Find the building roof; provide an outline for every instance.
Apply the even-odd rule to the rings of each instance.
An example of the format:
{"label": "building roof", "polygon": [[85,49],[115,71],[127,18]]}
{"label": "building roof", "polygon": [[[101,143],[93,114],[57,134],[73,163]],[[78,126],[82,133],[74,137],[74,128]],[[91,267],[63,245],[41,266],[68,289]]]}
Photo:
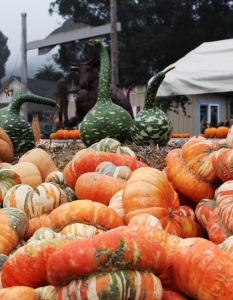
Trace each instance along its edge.
{"label": "building roof", "polygon": [[[57,81],[52,81],[37,79],[28,78],[27,81],[27,87],[29,91],[33,94],[44,97],[49,98],[55,100],[57,99]],[[12,76],[15,77],[20,83],[21,81],[21,77],[17,76]]]}
{"label": "building roof", "polygon": [[158,96],[167,96],[173,93],[177,95],[186,95],[201,94],[218,93],[233,92],[233,39],[223,40],[203,43],[176,62],[166,68],[167,69],[175,65],[175,68],[166,74],[165,78],[158,90]]}

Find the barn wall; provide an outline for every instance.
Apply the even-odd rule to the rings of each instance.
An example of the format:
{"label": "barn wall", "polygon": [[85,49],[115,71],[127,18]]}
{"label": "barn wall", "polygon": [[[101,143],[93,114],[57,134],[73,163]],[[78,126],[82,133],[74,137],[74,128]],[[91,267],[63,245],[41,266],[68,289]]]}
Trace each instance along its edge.
{"label": "barn wall", "polygon": [[[227,115],[227,99],[228,99],[225,95],[217,94],[201,94],[199,95],[191,95],[187,96],[190,100],[191,104],[186,106],[186,116],[185,116],[181,107],[177,108],[178,114],[174,112],[169,112],[168,115],[171,121],[173,128],[173,132],[181,133],[185,132],[189,132],[191,136],[198,134],[198,101],[201,100],[221,102],[222,108],[222,114],[220,117],[223,122],[228,118]],[[135,107],[140,106],[142,110],[144,106],[145,94],[134,94],[130,96],[130,101],[132,106]]]}
{"label": "barn wall", "polygon": [[186,117],[183,112],[181,107],[178,108],[179,115],[173,112],[169,112],[169,114],[168,115],[172,123],[173,127],[173,132],[178,132],[176,133],[185,132],[189,132],[191,136],[199,134],[198,129],[198,101],[201,100],[219,102],[221,102],[222,108],[221,112],[220,121],[226,121],[227,117],[227,97],[223,95],[219,94],[202,94],[198,95],[192,95],[186,96],[190,99],[191,105],[186,105],[187,116],[190,115],[190,118]]}

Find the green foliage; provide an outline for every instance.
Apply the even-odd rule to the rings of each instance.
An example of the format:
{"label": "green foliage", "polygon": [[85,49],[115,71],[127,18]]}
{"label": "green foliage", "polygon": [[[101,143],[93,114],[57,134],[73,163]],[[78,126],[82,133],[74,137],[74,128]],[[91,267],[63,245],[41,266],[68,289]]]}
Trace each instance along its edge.
{"label": "green foliage", "polygon": [[156,103],[158,108],[159,108],[166,113],[169,111],[170,111],[174,112],[178,114],[179,113],[178,108],[180,106],[185,116],[189,118],[190,116],[191,115],[187,115],[186,106],[191,104],[189,98],[184,95],[176,95],[172,94],[168,96],[157,96],[156,99]]}
{"label": "green foliage", "polygon": [[42,67],[38,69],[36,75],[35,73],[34,78],[39,79],[41,79],[51,81],[57,81],[61,78],[64,77],[62,72],[58,72],[52,64],[47,64],[49,65],[42,65]]}
{"label": "green foliage", "polygon": [[[146,80],[158,72],[162,70],[182,57],[202,43],[230,38],[233,36],[233,5],[231,0],[185,0],[181,1],[173,0],[117,0],[117,21],[121,23],[121,31],[117,33],[118,41],[119,83],[134,82],[141,80]],[[60,15],[67,19],[71,19],[75,22],[85,23],[92,26],[97,26],[110,23],[110,0],[104,0],[100,1],[94,0],[89,1],[81,0],[57,0],[50,3],[50,13],[56,12]],[[76,51],[77,59],[82,60],[82,49],[76,50],[74,47],[71,51]],[[110,36],[108,33],[104,38],[106,45],[110,45]],[[60,60],[61,66],[65,71],[67,64]],[[75,44],[78,48],[81,43],[80,42]],[[60,51],[59,56],[64,55]],[[55,58],[59,61],[59,57]]]}
{"label": "green foliage", "polygon": [[[7,62],[8,58],[10,55],[10,50],[8,49],[7,42],[8,38],[4,36],[4,35],[0,30],[0,80],[6,75],[5,70],[5,63]],[[1,84],[0,82],[0,86],[1,88]]]}

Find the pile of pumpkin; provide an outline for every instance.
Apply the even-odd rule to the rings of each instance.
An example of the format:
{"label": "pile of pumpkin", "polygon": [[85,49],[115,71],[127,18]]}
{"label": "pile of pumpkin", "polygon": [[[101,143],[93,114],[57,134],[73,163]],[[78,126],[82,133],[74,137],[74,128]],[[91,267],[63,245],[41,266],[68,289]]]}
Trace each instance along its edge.
{"label": "pile of pumpkin", "polygon": [[225,126],[221,126],[217,127],[210,127],[205,129],[204,132],[203,136],[207,138],[217,138],[222,139],[226,138],[230,129],[229,127]]}
{"label": "pile of pumpkin", "polygon": [[50,134],[50,138],[51,140],[56,139],[80,139],[80,130],[78,129],[69,130],[67,129],[60,129],[55,132]]}
{"label": "pile of pumpkin", "polygon": [[[78,151],[65,167],[63,172],[59,171],[48,153],[44,149],[34,148],[22,155],[16,164],[12,165],[12,158],[1,158],[0,181],[0,256],[1,281],[0,299],[54,300],[83,299],[145,299],[149,300],[190,299],[232,299],[233,289],[232,281],[233,271],[233,230],[232,221],[233,177],[232,164],[233,150],[227,147],[223,147],[215,140],[209,140],[203,137],[189,138],[182,148],[172,149],[166,156],[166,168],[162,171],[140,162],[132,150],[115,139],[106,138],[84,149]],[[1,129],[1,142],[10,143],[5,132]]]}

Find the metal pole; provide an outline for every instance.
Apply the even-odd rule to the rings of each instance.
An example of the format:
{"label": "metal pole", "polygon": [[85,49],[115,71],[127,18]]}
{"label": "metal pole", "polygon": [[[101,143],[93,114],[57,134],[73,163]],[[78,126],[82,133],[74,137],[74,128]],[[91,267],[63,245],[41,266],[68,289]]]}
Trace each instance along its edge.
{"label": "metal pole", "polygon": [[117,29],[116,25],[117,21],[116,6],[116,0],[111,0],[110,3],[110,8],[111,28],[111,81],[113,84],[117,84],[119,79],[118,76],[118,56]]}
{"label": "metal pole", "polygon": [[[27,93],[27,51],[26,46],[27,42],[27,38],[26,17],[27,16],[26,13],[21,13],[22,19],[22,30],[21,49],[21,77],[22,93],[25,94]],[[24,116],[27,121],[28,119],[28,107],[27,103],[24,103],[22,106],[22,111]]]}

